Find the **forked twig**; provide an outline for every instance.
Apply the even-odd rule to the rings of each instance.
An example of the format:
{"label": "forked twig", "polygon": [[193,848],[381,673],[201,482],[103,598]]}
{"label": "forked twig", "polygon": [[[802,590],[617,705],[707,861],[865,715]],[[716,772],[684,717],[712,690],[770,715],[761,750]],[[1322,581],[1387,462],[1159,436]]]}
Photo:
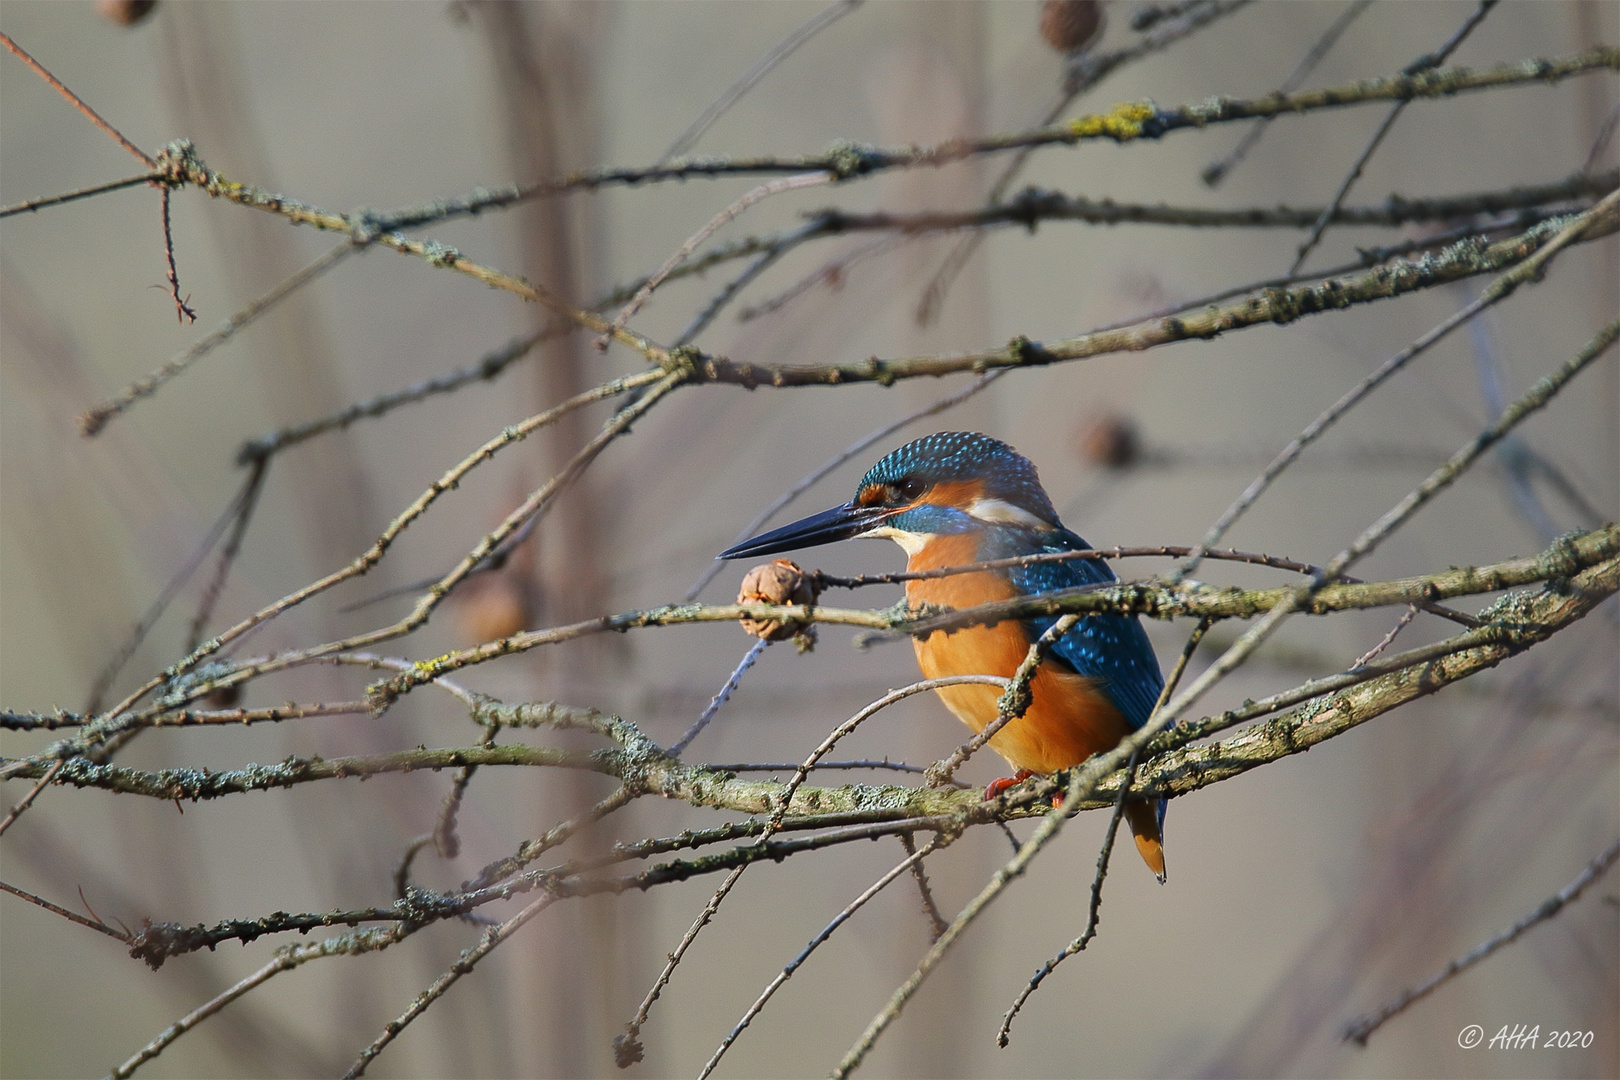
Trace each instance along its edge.
{"label": "forked twig", "polygon": [[147,375],[131,384],[112,398],[91,408],[80,417],[78,422],[82,433],[87,436],[97,435],[109,420],[123,412],[137,401],[154,393],[171,379],[187,370],[191,365],[300,288],[312,281],[356,249],[353,244],[344,241],[245,306],[213,331]]}
{"label": "forked twig", "polygon": [[755,204],[774,195],[833,182],[838,178],[835,172],[821,171],[791,176],[757,186],[724,208],[688,238],[651,278],[647,280],[614,319],[611,325],[596,342],[598,349],[605,350],[609,342],[623,331],[628,322],[640,309],[655,289],[711,235]]}

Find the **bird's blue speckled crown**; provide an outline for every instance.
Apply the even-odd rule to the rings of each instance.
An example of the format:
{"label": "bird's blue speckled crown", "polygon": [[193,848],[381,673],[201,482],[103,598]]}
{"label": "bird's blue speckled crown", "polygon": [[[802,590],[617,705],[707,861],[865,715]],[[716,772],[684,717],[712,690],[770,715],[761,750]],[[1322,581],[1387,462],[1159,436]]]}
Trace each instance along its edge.
{"label": "bird's blue speckled crown", "polygon": [[1058,523],[1057,514],[1039,481],[1035,466],[1006,443],[975,432],[940,432],[920,438],[893,451],[877,462],[863,478],[857,491],[871,484],[890,484],[912,476],[930,485],[942,482],[979,480],[983,483],[986,497],[1000,499],[1031,512],[1046,521]]}

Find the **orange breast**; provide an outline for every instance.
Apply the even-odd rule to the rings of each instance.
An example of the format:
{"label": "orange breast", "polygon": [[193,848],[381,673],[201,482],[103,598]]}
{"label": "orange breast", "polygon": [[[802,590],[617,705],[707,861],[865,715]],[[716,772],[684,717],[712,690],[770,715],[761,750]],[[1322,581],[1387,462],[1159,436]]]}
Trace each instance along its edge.
{"label": "orange breast", "polygon": [[[1040,666],[1031,684],[1032,702],[1026,713],[1003,729],[989,744],[1015,768],[1046,774],[1078,763],[1091,755],[1116,746],[1129,729],[1123,717],[1092,681],[1048,661]],[[913,639],[920,668],[927,679],[962,674],[988,674],[1010,678],[1028,653],[1029,641],[1018,623],[1009,621],[992,626],[979,626]],[[1010,581],[986,571],[907,583],[907,596],[913,604],[925,602],[959,609],[1015,596]],[[936,690],[951,712],[977,733],[996,717],[999,691],[993,686],[967,685]],[[976,561],[977,542],[971,534],[940,536],[909,560],[908,570],[919,571]]]}

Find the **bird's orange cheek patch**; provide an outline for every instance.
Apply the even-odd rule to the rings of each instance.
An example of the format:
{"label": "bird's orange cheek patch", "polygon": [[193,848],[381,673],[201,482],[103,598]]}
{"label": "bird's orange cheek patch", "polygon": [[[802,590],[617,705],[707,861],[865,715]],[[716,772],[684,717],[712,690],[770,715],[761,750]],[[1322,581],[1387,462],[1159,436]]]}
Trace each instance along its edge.
{"label": "bird's orange cheek patch", "polygon": [[975,480],[941,482],[934,485],[922,500],[933,505],[966,508],[985,496],[983,481]]}

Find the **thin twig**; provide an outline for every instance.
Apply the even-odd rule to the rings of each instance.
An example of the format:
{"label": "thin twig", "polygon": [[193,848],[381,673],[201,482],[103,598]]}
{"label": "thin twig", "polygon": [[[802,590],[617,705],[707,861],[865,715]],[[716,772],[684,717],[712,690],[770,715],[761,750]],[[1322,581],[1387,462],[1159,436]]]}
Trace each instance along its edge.
{"label": "thin twig", "polygon": [[125,149],[149,167],[156,167],[157,161],[138,148],[98,114],[85,102],[47,70],[8,35],[0,32],[0,44],[22,60],[37,74],[62,95],[77,109]]}
{"label": "thin twig", "polygon": [[126,1080],[144,1063],[158,1056],[172,1043],[202,1022],[276,975],[314,959],[381,949],[405,936],[409,931],[403,925],[379,930],[368,930],[319,942],[285,947],[268,963],[177,1021],[109,1074],[109,1080]]}
{"label": "thin twig", "polygon": [[[887,872],[841,910],[764,989],[722,1041],[698,1075],[698,1080],[706,1080],[729,1048],[762,1010],[777,990],[785,983],[819,946],[823,943],[859,909],[908,869],[915,873],[920,871],[922,860],[934,851],[949,845],[953,838],[947,834],[938,834],[920,850],[915,848],[908,834],[900,834],[907,851],[907,858]],[[926,890],[926,878],[919,878],[928,907],[936,921],[941,919]]]}
{"label": "thin twig", "polygon": [[1583,174],[1594,174],[1599,163],[1608,149],[1620,120],[1620,101],[1610,110],[1591,147],[1581,170]]}
{"label": "thin twig", "polygon": [[[814,576],[819,587],[857,588],[879,584],[890,584],[1047,563],[1139,557],[1185,557],[1201,550],[1197,548],[1172,545],[1159,545],[1150,547],[1121,547],[1038,553],[943,567],[925,571],[913,571],[839,577],[817,571]],[[1312,576],[1321,576],[1322,567],[1287,558],[1231,549],[1209,549],[1201,551],[1200,557],[1220,561],[1231,561],[1285,570]],[[1479,626],[1477,618],[1436,603],[1429,602],[1419,605],[1424,610],[1465,626]],[[1340,579],[1348,583],[1361,583],[1361,579],[1345,575]]]}
{"label": "thin twig", "polygon": [[[1378,204],[1318,208],[1289,206],[1214,207],[1118,201],[1112,198],[1092,198],[1029,186],[1012,199],[967,210],[892,211],[888,210],[855,211],[827,208],[815,213],[810,222],[817,227],[811,236],[880,231],[898,232],[910,237],[933,232],[1000,227],[1036,228],[1043,222],[1077,222],[1100,225],[1145,224],[1190,228],[1250,228],[1287,229],[1308,228],[1327,213],[1332,223],[1362,227],[1386,227],[1418,222],[1445,221],[1468,215],[1544,205],[1553,201],[1605,194],[1615,186],[1613,169],[1600,174],[1578,174],[1552,183],[1411,199],[1393,193]],[[830,268],[823,268],[810,277],[833,276]],[[770,301],[753,310],[774,309],[780,302]]]}
{"label": "thin twig", "polygon": [[650,1011],[692,942],[717,911],[720,905],[747,867],[747,862],[734,868],[715,892],[672,952],[668,954],[665,965],[623,1033],[614,1037],[613,1044],[615,1059],[621,1069],[644,1059],[644,1048],[639,1039],[639,1032],[649,1017]]}
{"label": "thin twig", "polygon": [[4,819],[0,821],[0,834],[4,833],[26,810],[39,794],[55,777],[65,765],[67,759],[59,759],[44,772],[27,794],[12,807]]}
{"label": "thin twig", "polygon": [[1103,888],[1128,794],[1135,777],[1140,756],[1140,752],[1131,755],[1106,829],[1091,887],[1091,894],[1086,927],[1081,935],[1044,963],[1035,973],[1016,997],[1004,1016],[996,1037],[998,1047],[1005,1048],[1010,1044],[1010,1026],[1027,1001],[1059,964],[1081,951],[1095,938],[1100,922],[1100,910]]}
{"label": "thin twig", "polygon": [[962,764],[1009,724],[1023,716],[1033,702],[1030,686],[1040,665],[1058,641],[1078,624],[1082,615],[1069,614],[1061,617],[1032,643],[1010,679],[1006,681],[1004,691],[997,703],[997,716],[945,758],[929,767],[927,775],[930,786],[943,786],[951,781]]}
{"label": "thin twig", "polygon": [[[847,250],[817,267],[790,285],[754,304],[739,311],[737,317],[738,323],[746,323],[778,311],[818,286],[825,286],[836,291],[847,279],[851,268],[860,263],[891,252],[921,233],[879,236]],[[824,235],[828,231],[820,222],[826,219],[816,219],[817,228],[813,235]]]}
{"label": "thin twig", "polygon": [[171,189],[164,184],[161,188],[160,209],[165,254],[167,265],[167,280],[176,308],[178,322],[183,324],[187,322],[195,323],[197,316],[194,310],[188,304],[189,297],[181,298],[170,219],[170,205]]}
{"label": "thin twig", "polygon": [[765,183],[752,189],[724,208],[687,239],[637,292],[615,317],[611,325],[596,342],[598,349],[606,349],[609,341],[620,334],[628,322],[640,309],[655,289],[711,235],[755,204],[774,195],[833,182],[839,177],[831,171],[808,173]]}
{"label": "thin twig", "polygon": [[[1289,93],[1298,88],[1360,14],[1371,4],[1372,0],[1353,0],[1325,31],[1278,89],[1277,93]],[[1218,187],[1230,170],[1242,161],[1257,143],[1272,120],[1266,119],[1253,124],[1227,156],[1206,166],[1199,175],[1203,183],[1210,188]]]}
{"label": "thin twig", "polygon": [[[929,919],[931,926],[930,942],[937,940],[948,926],[948,922],[941,914],[931,888],[926,872],[920,858],[911,864],[911,872],[917,886],[923,913]],[[915,856],[917,852],[912,833],[903,833],[898,836],[908,856]]]}
{"label": "thin twig", "polygon": [[131,936],[125,932],[117,930],[96,919],[87,918],[42,898],[3,881],[0,881],[0,889],[36,905],[73,922],[127,943],[131,940]]}
{"label": "thin twig", "polygon": [[1459,326],[1512,294],[1523,282],[1539,280],[1549,263],[1564,247],[1580,238],[1592,224],[1612,218],[1620,204],[1620,188],[1563,227],[1548,243],[1491,282],[1475,300],[1421,336],[1409,346],[1392,356],[1321,414],[1293,439],[1239,496],[1201,538],[1197,550],[1186,558],[1171,579],[1181,581],[1196,568],[1204,550],[1219,540],[1236,521],[1298,456],[1349,410],[1356,406],[1388,379]]}
{"label": "thin twig", "polygon": [[[930,404],[868,434],[835,455],[791,487],[763,510],[738,533],[733,543],[739,543],[755,534],[757,530],[806,491],[858,454],[916,421],[943,412],[972,397],[993,383],[1003,372],[997,371],[981,376],[963,390],[944,396]],[[684,599],[689,603],[724,569],[725,563],[716,560],[686,592]]]}
{"label": "thin twig", "polygon": [[1365,1048],[1370,1036],[1385,1023],[1448,981],[1513,941],[1537,925],[1553,917],[1605,874],[1620,857],[1619,839],[1590,862],[1573,881],[1507,928],[1476,946],[1463,955],[1452,960],[1439,972],[1415,986],[1407,989],[1377,1009],[1350,1022],[1341,1033],[1344,1040]]}
{"label": "thin twig", "polygon": [[[739,274],[727,282],[693,319],[671,345],[677,348],[689,344],[710,325],[728,303],[772,265],[794,245],[786,241],[761,253]],[[815,226],[805,226],[798,232],[802,236],[810,235]]]}
{"label": "thin twig", "polygon": [[558,320],[528,334],[517,336],[483,355],[476,363],[348,406],[329,416],[288,426],[244,442],[237,452],[236,459],[241,465],[268,456],[331,430],[343,429],[363,418],[379,418],[401,406],[419,402],[431,396],[451,392],[471,382],[493,379],[513,363],[527,356],[536,344],[573,327]]}
{"label": "thin twig", "polygon": [[186,638],[185,651],[189,653],[201,642],[205,629],[222,594],[232,566],[240,550],[263,488],[268,469],[268,457],[255,459],[248,467],[249,474],[236,504],[231,531],[221,549],[213,577],[204,591]]}
{"label": "thin twig", "polygon": [[751,647],[694,724],[669,749],[671,756],[678,757],[714,717],[735,690],[745,672],[752,667],[764,650],[772,642],[767,638],[760,638]]}
{"label": "thin twig", "polygon": [[[844,761],[820,762],[813,766],[813,771],[844,770],[889,770],[920,774],[926,771],[925,767],[882,758]],[[748,763],[720,763],[708,764],[709,768],[722,772],[781,772],[798,768],[798,763],[786,762],[752,762]]]}
{"label": "thin twig", "polygon": [[137,401],[154,393],[171,379],[188,369],[191,365],[301,287],[309,283],[336,264],[355,249],[353,244],[346,242],[338,245],[245,306],[213,331],[147,375],[131,384],[112,398],[90,409],[77,420],[81,431],[86,437],[98,434],[109,420],[121,413]]}
{"label": "thin twig", "polygon": [[158,170],[118,180],[30,200],[0,209],[0,219],[27,212],[33,212],[46,207],[58,205],[162,179],[164,174]]}
{"label": "thin twig", "polygon": [[825,29],[860,5],[863,0],[834,0],[768,50],[746,70],[679,135],[659,159],[659,165],[685,153],[739,100],[772,70],[799,48]]}
{"label": "thin twig", "polygon": [[1351,665],[1352,669],[1364,667],[1378,656],[1393,642],[1395,638],[1413,619],[1420,609],[1418,605],[1409,605],[1407,609],[1401,616],[1394,625],[1372,649],[1362,655]]}
{"label": "thin twig", "polygon": [[[1056,967],[1068,958],[1084,950],[1098,931],[1103,887],[1126,801],[1141,755],[1140,749],[1129,760],[1099,854],[1092,884],[1087,924],[1082,934],[1044,964],[1029,981],[1004,1015],[996,1040],[998,1047],[1005,1048],[1009,1045],[1011,1024],[1027,1001]],[[1155,710],[1163,707],[1173,693],[1205,634],[1213,624],[1211,620],[1202,620],[1191,633],[1174,668],[1165,683],[1154,706]]]}

